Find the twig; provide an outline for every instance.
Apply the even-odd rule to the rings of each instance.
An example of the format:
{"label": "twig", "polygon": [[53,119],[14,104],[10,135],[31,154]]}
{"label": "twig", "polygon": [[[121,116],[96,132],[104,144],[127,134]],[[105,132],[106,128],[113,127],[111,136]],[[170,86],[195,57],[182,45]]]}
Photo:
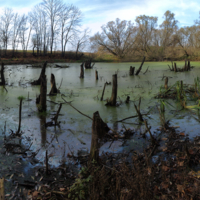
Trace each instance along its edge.
{"label": "twig", "polygon": [[78,112],[84,116],[92,120],[94,120],[92,118],[87,115],[84,114],[73,106],[62,97],[62,94],[61,97],[65,102],[66,103],[76,110]]}
{"label": "twig", "polygon": [[59,90],[62,84],[63,78],[62,79],[60,85],[58,89]]}

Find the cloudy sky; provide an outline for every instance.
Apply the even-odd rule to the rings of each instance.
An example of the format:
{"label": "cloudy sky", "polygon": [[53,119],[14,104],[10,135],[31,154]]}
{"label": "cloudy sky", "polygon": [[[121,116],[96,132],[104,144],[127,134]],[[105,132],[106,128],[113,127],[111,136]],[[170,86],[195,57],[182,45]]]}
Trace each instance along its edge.
{"label": "cloudy sky", "polygon": [[[158,18],[158,25],[162,23],[163,19],[163,15],[165,11],[169,10],[175,14],[175,18],[179,21],[179,26],[190,26],[194,24],[194,20],[198,19],[199,15],[200,7],[200,0],[111,0],[63,0],[63,2],[77,6],[82,12],[84,17],[82,23],[84,27],[88,27],[91,29],[91,33],[93,34],[101,30],[101,26],[109,21],[116,20],[114,19],[119,18],[122,20],[130,20],[134,23],[136,16],[142,15],[155,16],[159,17]],[[0,0],[0,8],[8,7],[12,8],[19,13],[26,13],[32,10],[33,6],[41,2],[43,0]]]}

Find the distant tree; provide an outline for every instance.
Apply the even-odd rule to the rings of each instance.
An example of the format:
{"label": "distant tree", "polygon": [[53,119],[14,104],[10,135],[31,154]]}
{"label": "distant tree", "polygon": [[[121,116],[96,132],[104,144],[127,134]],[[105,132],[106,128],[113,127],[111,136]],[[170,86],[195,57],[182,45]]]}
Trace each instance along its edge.
{"label": "distant tree", "polygon": [[10,8],[4,8],[2,14],[0,18],[0,31],[1,39],[3,43],[3,46],[2,44],[4,51],[5,49],[5,55],[7,52],[8,45],[11,35],[12,31],[11,28],[12,30],[12,25],[14,14],[13,10]]}
{"label": "distant tree", "polygon": [[101,46],[104,51],[111,53],[116,56],[120,58],[123,58],[132,51],[133,45],[135,41],[135,36],[136,30],[131,21],[127,21],[125,20],[121,21],[118,17],[115,21],[111,21],[101,27],[102,31],[101,33],[97,33],[92,37],[90,39],[91,43],[97,47]]}

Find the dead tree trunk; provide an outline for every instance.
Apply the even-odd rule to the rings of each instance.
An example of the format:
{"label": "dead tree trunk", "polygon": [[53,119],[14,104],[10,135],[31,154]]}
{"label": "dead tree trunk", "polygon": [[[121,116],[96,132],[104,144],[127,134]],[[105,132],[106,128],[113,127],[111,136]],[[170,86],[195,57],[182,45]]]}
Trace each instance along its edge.
{"label": "dead tree trunk", "polygon": [[41,72],[40,77],[38,78],[39,79],[32,82],[30,83],[33,85],[40,85],[41,83],[41,77],[45,75],[46,68],[47,64],[47,61],[46,61],[43,66]]}
{"label": "dead tree trunk", "polygon": [[80,78],[84,78],[84,66],[83,68],[84,63],[83,62],[80,66]]}
{"label": "dead tree trunk", "polygon": [[108,126],[107,125],[101,118],[98,111],[96,111],[93,115],[92,133],[91,147],[90,150],[90,161],[92,161],[94,160],[98,162],[99,160],[99,155],[100,141],[99,141],[109,130]]}
{"label": "dead tree trunk", "polygon": [[95,74],[96,80],[98,80],[98,71],[96,69]]}
{"label": "dead tree trunk", "polygon": [[130,96],[127,96],[125,103],[129,103],[130,100]]}
{"label": "dead tree trunk", "polygon": [[134,75],[135,67],[130,66],[129,76],[130,74],[130,76]]}
{"label": "dead tree trunk", "polygon": [[5,82],[4,71],[4,63],[2,61],[1,68],[1,72],[0,70],[1,76],[1,80],[0,85],[1,85],[5,86]]}
{"label": "dead tree trunk", "polygon": [[142,62],[138,70],[137,70],[135,75],[139,75],[140,72],[145,61],[145,57],[144,57]]}
{"label": "dead tree trunk", "polygon": [[165,80],[165,86],[164,86],[167,91],[168,87],[168,77],[166,77]]}
{"label": "dead tree trunk", "polygon": [[38,108],[39,112],[47,111],[46,110],[46,100],[47,86],[46,75],[44,75],[41,77],[41,81],[40,94],[40,100]]}
{"label": "dead tree trunk", "polygon": [[107,103],[106,105],[115,106],[116,106],[117,100],[117,74],[114,74],[112,80],[113,83],[112,88],[112,94],[110,99]]}
{"label": "dead tree trunk", "polygon": [[51,85],[51,89],[49,93],[49,95],[51,95],[59,93],[59,91],[56,86],[56,82],[54,74],[51,74],[51,81],[50,79]]}
{"label": "dead tree trunk", "polygon": [[16,133],[16,135],[20,133],[21,125],[21,117],[22,103],[23,99],[21,97],[20,101],[19,112],[19,122],[18,129]]}
{"label": "dead tree trunk", "polygon": [[188,71],[187,59],[186,61],[185,59],[185,66],[183,71]]}

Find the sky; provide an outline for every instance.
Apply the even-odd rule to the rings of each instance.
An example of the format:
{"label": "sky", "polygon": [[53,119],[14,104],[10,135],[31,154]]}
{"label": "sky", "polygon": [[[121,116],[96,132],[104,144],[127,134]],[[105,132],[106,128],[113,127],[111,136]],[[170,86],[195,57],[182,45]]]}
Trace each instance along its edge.
{"label": "sky", "polygon": [[[200,4],[200,0],[62,0],[67,4],[72,4],[76,6],[81,10],[83,14],[83,18],[82,23],[84,28],[88,27],[91,31],[91,36],[97,32],[101,32],[101,26],[105,24],[110,21],[113,21],[117,18],[124,20],[130,20],[135,23],[136,17],[140,15],[154,16],[158,17],[158,26],[162,23],[164,14],[168,9],[175,14],[175,19],[179,21],[179,27],[185,26],[189,26],[194,25],[194,20],[199,19]],[[24,13],[28,13],[34,6],[43,0],[0,0],[0,8],[9,7],[16,11],[20,14]]]}

